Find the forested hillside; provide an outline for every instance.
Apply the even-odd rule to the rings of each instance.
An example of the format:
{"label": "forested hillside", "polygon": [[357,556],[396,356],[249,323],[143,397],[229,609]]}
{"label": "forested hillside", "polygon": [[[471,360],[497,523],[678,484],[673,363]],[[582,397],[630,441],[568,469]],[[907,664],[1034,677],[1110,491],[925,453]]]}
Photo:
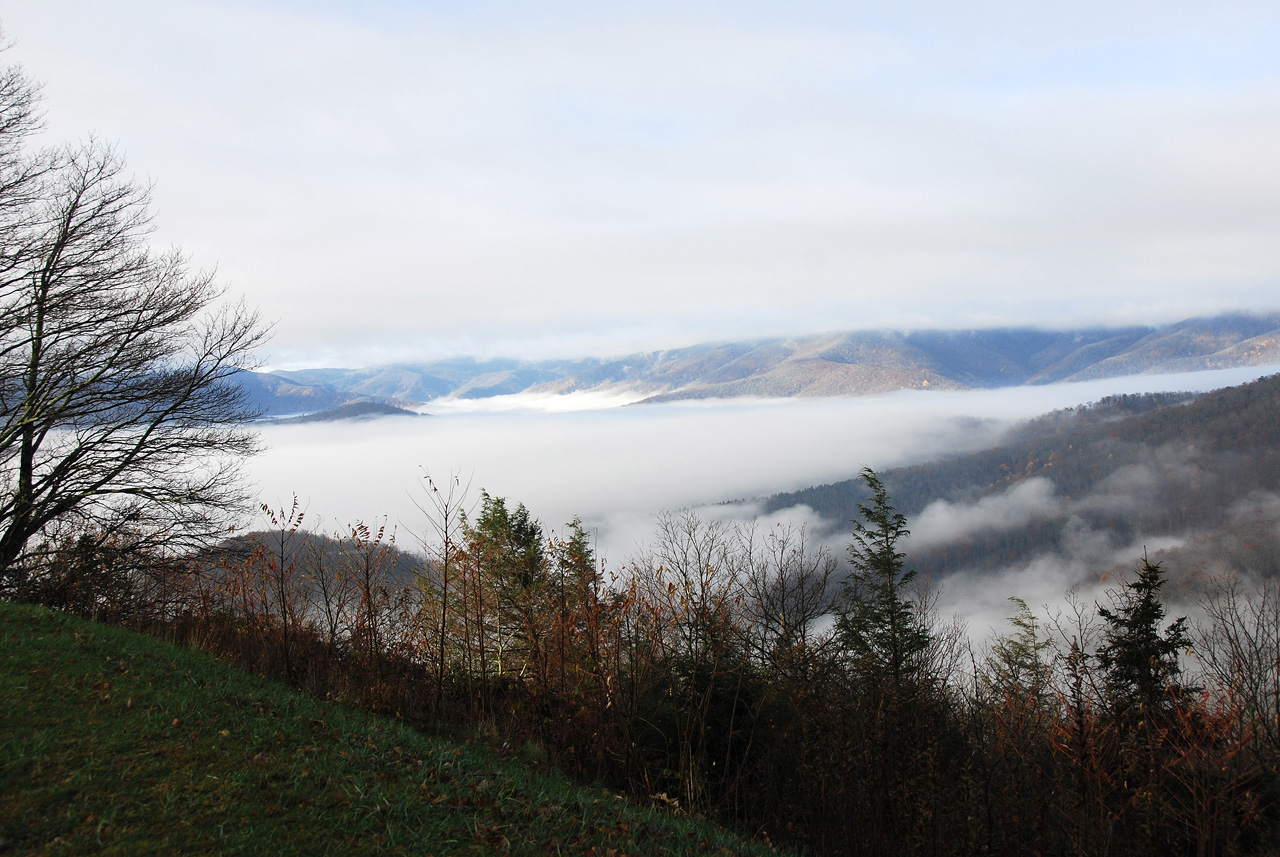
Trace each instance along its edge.
{"label": "forested hillside", "polygon": [[[1111,397],[1091,405],[1050,414],[1014,430],[1003,445],[979,453],[887,471],[884,479],[918,535],[911,559],[922,570],[944,573],[960,568],[993,569],[1060,547],[1064,539],[1085,530],[1105,534],[1118,545],[1135,538],[1205,532],[1268,512],[1267,497],[1280,486],[1280,375],[1198,396],[1163,394]],[[867,496],[860,481],[852,479],[766,498],[768,512],[803,504],[818,513],[830,529],[843,529]]]}
{"label": "forested hillside", "polygon": [[[1279,824],[1276,650],[1277,580],[1251,591],[1226,580],[1203,595],[1209,622],[1195,626],[1165,613],[1165,574],[1159,565],[1138,560],[1114,592],[1066,623],[1046,621],[1017,603],[1005,634],[982,646],[933,611],[901,549],[906,522],[873,472],[862,472],[872,496],[852,528],[848,566],[794,528],[757,532],[686,514],[661,516],[652,549],[614,573],[599,564],[580,525],[563,538],[548,534],[522,505],[484,494],[474,516],[461,517],[461,496],[435,484],[428,502],[436,533],[416,574],[405,575],[382,533],[356,525],[342,540],[304,535],[302,514],[288,509],[218,562],[140,552],[120,537],[85,535],[58,544],[23,576],[12,596],[159,634],[330,699],[426,727],[449,722],[537,764],[549,764],[651,804],[712,819],[819,855],[1271,855]],[[88,708],[114,702],[122,725],[142,722],[215,743],[236,733],[226,718],[268,713],[246,709],[230,680],[199,687],[201,700],[229,698],[234,705],[196,733],[188,714],[155,716],[126,664],[81,680],[38,666],[12,674],[15,688],[70,681]],[[438,805],[484,821],[473,830],[498,853],[516,852],[534,817],[552,821],[565,803],[528,813],[534,794],[498,805],[493,774]],[[238,770],[251,772],[280,747],[280,729],[300,722],[302,750],[288,754],[309,774],[348,784],[350,751],[309,730],[316,717],[256,727]],[[411,755],[396,768],[412,788],[378,801],[378,828],[403,838],[415,831],[422,800],[453,784],[458,772],[441,765],[435,777]],[[0,729],[29,781],[56,789],[103,754],[60,755],[58,779],[40,777],[25,729],[9,740]],[[593,808],[589,830],[633,846],[652,833],[632,822],[597,824]],[[611,853],[577,846],[588,808],[568,807],[573,838],[549,833],[572,853]],[[344,798],[329,785],[315,804],[341,812],[368,799]],[[34,837],[29,814],[12,813],[0,835]],[[386,757],[385,742],[361,731],[354,744]],[[42,724],[41,710],[22,700],[23,721]],[[369,815],[363,811],[340,826],[365,832]],[[696,837],[694,853],[725,853]],[[265,828],[278,820],[244,811]],[[1195,663],[1182,657],[1194,641]]]}

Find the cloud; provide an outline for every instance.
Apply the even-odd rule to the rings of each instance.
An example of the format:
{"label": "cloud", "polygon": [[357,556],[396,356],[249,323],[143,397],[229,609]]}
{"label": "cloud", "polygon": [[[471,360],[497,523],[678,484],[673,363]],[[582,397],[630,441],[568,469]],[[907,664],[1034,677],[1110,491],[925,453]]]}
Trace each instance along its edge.
{"label": "cloud", "polygon": [[[544,410],[542,397],[529,399],[536,409],[451,412],[432,417],[388,418],[373,422],[264,427],[263,437],[270,450],[250,465],[269,501],[298,492],[317,513],[338,519],[388,513],[411,523],[416,513],[409,501],[422,466],[438,477],[458,470],[478,488],[524,503],[552,527],[578,514],[600,530],[627,529],[620,522],[670,509],[750,497],[852,475],[864,462],[886,467],[910,456],[981,444],[993,439],[1005,422],[975,424],[941,415],[925,420],[930,402],[907,396],[852,400],[792,400],[780,402],[703,402],[579,411]],[[609,546],[611,555],[623,554],[632,547],[630,539]]]}
{"label": "cloud", "polygon": [[[1255,368],[1173,376],[1145,376],[1074,384],[951,393],[910,391],[866,398],[710,401],[557,411],[546,397],[507,397],[475,410],[441,411],[438,416],[263,427],[262,437],[269,450],[248,464],[263,501],[280,506],[296,492],[312,514],[338,526],[384,514],[408,529],[420,529],[421,515],[412,501],[420,496],[422,467],[439,479],[455,471],[474,488],[524,504],[547,526],[555,528],[579,514],[613,560],[620,562],[651,532],[654,512],[739,501],[718,511],[746,520],[756,516],[752,498],[853,477],[863,465],[880,469],[990,447],[1014,421],[1121,392],[1215,388],[1252,377]],[[986,525],[1004,509],[1047,507],[1054,500],[1035,485],[1011,496],[969,509],[939,506],[967,526]],[[588,396],[572,399],[575,406],[608,405],[608,400]],[[842,555],[846,530],[838,526],[832,548]],[[930,524],[911,523],[919,538],[928,537]]]}
{"label": "cloud", "polygon": [[981,498],[977,503],[969,505],[937,500],[928,505],[911,524],[912,533],[907,547],[918,550],[955,541],[966,535],[985,530],[1006,530],[1020,527],[1032,521],[1058,514],[1063,504],[1056,498],[1053,484],[1048,478],[1038,477],[1019,482],[1007,491]]}
{"label": "cloud", "polygon": [[1253,521],[1280,521],[1280,495],[1272,492],[1256,491],[1246,497],[1233,503],[1228,512],[1228,520],[1235,525]]}
{"label": "cloud", "polygon": [[[1123,578],[1113,578],[1109,572],[1118,566],[1132,570],[1144,553],[1173,548],[1182,542],[1178,537],[1143,538],[1118,545],[1109,533],[1093,529],[1078,517],[1071,517],[1060,550],[1042,553],[1027,561],[992,570],[963,571],[950,575],[940,583],[938,609],[942,616],[956,615],[964,618],[972,641],[981,647],[999,634],[1006,634],[1012,631],[1007,619],[1014,611],[1008,599],[1012,596],[1020,598],[1041,618],[1051,618],[1063,608],[1065,595],[1072,591],[1083,605],[1107,604],[1111,593],[1123,584]],[[1171,609],[1186,610],[1190,605],[1171,605]]]}

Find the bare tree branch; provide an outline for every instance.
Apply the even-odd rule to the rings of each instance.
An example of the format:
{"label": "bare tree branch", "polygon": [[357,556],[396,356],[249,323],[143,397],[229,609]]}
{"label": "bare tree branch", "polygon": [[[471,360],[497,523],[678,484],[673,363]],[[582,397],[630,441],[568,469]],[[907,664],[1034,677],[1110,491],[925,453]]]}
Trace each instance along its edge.
{"label": "bare tree branch", "polygon": [[95,140],[57,150],[27,154],[23,142],[39,125],[37,89],[16,66],[0,70],[0,407],[0,587],[20,570],[20,560],[51,533],[72,524],[174,544],[224,533],[229,519],[246,499],[238,463],[257,449],[256,435],[246,425],[255,415],[235,376],[253,365],[253,353],[268,333],[256,314],[241,304],[228,304],[210,272],[192,271],[180,251],[156,252],[150,245],[150,190],[129,178],[116,150]]}

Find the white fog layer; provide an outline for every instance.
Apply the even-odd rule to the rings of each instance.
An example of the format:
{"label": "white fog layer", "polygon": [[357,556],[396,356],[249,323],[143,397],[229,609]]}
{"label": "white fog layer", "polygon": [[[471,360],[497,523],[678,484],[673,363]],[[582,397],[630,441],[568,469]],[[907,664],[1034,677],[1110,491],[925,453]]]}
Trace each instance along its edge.
{"label": "white fog layer", "polygon": [[[1144,376],[1083,383],[951,393],[910,391],[866,398],[724,401],[618,407],[584,397],[502,398],[476,402],[431,416],[264,427],[262,436],[268,450],[249,465],[263,502],[287,506],[295,492],[312,522],[330,529],[385,516],[409,547],[412,533],[426,529],[414,501],[421,498],[424,471],[439,480],[458,472],[477,497],[481,489],[523,504],[551,530],[579,515],[596,535],[601,553],[616,566],[649,536],[657,510],[738,501],[851,477],[864,465],[879,469],[989,447],[1015,421],[1115,394],[1167,390],[1206,390],[1250,380],[1273,370],[1255,367],[1171,376]],[[1034,481],[968,510],[933,506],[913,526],[921,540],[938,539],[1014,515],[1030,516],[1057,503],[1048,485]],[[747,501],[716,513],[750,517],[754,507]],[[803,521],[809,510],[797,509],[780,516]]]}

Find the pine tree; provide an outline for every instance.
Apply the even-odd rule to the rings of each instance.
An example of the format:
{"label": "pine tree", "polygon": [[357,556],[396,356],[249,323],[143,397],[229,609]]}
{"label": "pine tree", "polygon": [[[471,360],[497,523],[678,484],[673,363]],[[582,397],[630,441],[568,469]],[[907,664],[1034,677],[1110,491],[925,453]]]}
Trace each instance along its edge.
{"label": "pine tree", "polygon": [[547,592],[546,561],[541,527],[521,502],[512,512],[508,510],[506,500],[481,491],[481,511],[473,525],[463,520],[463,534],[467,552],[477,573],[474,596],[487,604],[476,621],[483,626],[493,621],[494,628],[483,632],[494,637],[497,675],[523,672],[541,644],[542,628],[539,617]]}
{"label": "pine tree", "polygon": [[1167,710],[1176,694],[1185,689],[1179,682],[1181,671],[1179,656],[1191,644],[1185,617],[1177,619],[1161,631],[1166,609],[1161,600],[1161,590],[1165,582],[1160,563],[1152,563],[1144,556],[1136,579],[1125,585],[1122,592],[1114,598],[1114,610],[1099,606],[1098,613],[1105,620],[1104,643],[1096,657],[1104,672],[1108,699],[1114,713],[1120,717],[1139,711],[1154,713]]}
{"label": "pine tree", "polygon": [[992,646],[985,672],[985,679],[989,687],[1001,693],[1010,694],[1033,703],[1037,709],[1046,706],[1050,699],[1054,656],[1053,641],[1045,633],[1038,618],[1023,599],[1011,596],[1008,600],[1018,609],[1009,620],[1014,629],[1011,633],[997,637]]}
{"label": "pine tree", "polygon": [[858,507],[862,520],[855,519],[849,552],[852,569],[843,586],[846,602],[837,619],[837,632],[856,669],[900,687],[917,679],[930,643],[930,634],[916,603],[904,595],[904,589],[916,576],[916,571],[905,569],[905,555],[898,550],[899,542],[909,535],[905,516],[895,509],[884,485],[871,468],[863,468],[860,475],[872,492],[872,499]]}

